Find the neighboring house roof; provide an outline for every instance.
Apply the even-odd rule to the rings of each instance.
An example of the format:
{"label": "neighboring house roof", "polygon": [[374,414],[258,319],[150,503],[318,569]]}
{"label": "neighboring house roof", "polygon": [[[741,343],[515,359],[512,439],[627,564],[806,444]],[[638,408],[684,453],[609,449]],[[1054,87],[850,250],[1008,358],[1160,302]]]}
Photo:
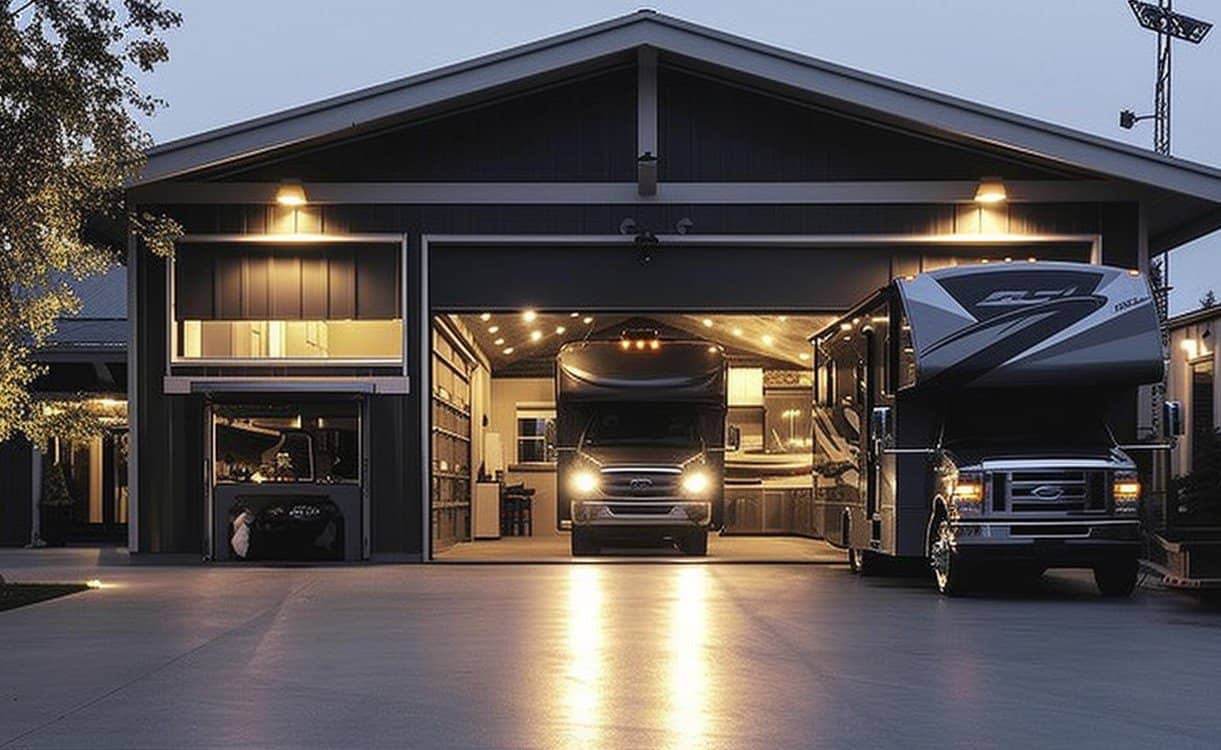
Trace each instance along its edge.
{"label": "neighboring house roof", "polygon": [[127,343],[127,300],[126,267],[117,265],[102,274],[69,282],[81,301],[81,308],[77,315],[61,319],[57,323],[57,330],[42,347],[43,352],[55,352],[88,350],[123,350]]}
{"label": "neighboring house roof", "polygon": [[431,114],[448,104],[501,93],[527,80],[539,80],[620,57],[642,47],[652,47],[664,54],[778,88],[783,92],[911,130],[999,148],[1152,189],[1151,201],[1164,215],[1155,228],[1158,251],[1221,227],[1221,170],[942,94],[760,43],[650,11],[639,12],[490,55],[174,141],[153,147],[139,185],[172,178],[282,148],[362,133],[371,128],[418,115]]}
{"label": "neighboring house roof", "polygon": [[1185,327],[1191,325],[1213,321],[1221,318],[1221,305],[1216,305],[1211,307],[1203,308],[1179,315],[1169,319],[1167,325],[1171,330]]}

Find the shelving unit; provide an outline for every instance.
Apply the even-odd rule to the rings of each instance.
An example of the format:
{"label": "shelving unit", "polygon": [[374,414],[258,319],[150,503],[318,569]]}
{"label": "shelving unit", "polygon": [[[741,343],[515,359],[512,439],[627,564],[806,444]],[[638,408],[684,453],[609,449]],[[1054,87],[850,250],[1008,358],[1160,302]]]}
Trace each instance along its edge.
{"label": "shelving unit", "polygon": [[471,439],[470,378],[473,367],[442,327],[433,326],[432,395],[431,399],[432,433],[431,498],[432,538],[434,551],[443,550],[455,543],[471,539]]}

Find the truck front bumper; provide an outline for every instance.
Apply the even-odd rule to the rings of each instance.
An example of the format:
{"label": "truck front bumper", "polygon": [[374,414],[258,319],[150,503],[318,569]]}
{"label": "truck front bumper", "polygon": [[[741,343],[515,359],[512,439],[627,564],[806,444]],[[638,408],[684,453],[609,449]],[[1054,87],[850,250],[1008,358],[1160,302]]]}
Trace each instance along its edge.
{"label": "truck front bumper", "polygon": [[688,531],[709,527],[711,519],[711,503],[707,501],[675,500],[638,501],[597,500],[572,501],[570,519],[574,527],[606,529],[623,528]]}
{"label": "truck front bumper", "polygon": [[961,520],[953,524],[955,550],[962,559],[986,562],[1030,562],[1052,567],[1088,567],[1113,561],[1138,558],[1141,551],[1140,525],[1137,519],[1084,519],[1060,518],[1033,520],[1020,519],[992,520]]}

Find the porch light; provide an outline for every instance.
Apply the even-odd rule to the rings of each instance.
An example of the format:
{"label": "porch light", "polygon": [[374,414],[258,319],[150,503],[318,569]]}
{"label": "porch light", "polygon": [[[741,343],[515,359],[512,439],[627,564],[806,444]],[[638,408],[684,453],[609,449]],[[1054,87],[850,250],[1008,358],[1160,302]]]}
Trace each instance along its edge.
{"label": "porch light", "polygon": [[984,177],[980,181],[974,198],[975,202],[983,204],[991,204],[1003,202],[1007,200],[1007,194],[1005,186],[1002,180],[998,177]]}
{"label": "porch light", "polygon": [[306,194],[301,183],[296,181],[284,181],[280,185],[276,193],[276,202],[282,206],[293,207],[297,207],[307,204],[307,199]]}

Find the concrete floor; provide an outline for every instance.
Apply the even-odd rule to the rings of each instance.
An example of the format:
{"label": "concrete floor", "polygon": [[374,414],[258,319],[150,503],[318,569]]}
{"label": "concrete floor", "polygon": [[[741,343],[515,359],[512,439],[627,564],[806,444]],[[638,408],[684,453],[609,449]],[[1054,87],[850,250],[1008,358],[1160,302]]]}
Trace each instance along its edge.
{"label": "concrete floor", "polygon": [[612,548],[597,556],[573,558],[568,534],[528,537],[506,537],[499,539],[459,543],[436,555],[436,559],[443,562],[523,562],[556,563],[586,562],[607,564],[620,563],[662,562],[701,563],[705,562],[760,563],[843,563],[847,554],[819,540],[776,536],[730,536],[710,535],[707,557],[686,557],[672,547]]}
{"label": "concrete floor", "polygon": [[1218,745],[1217,679],[1221,671],[1221,613],[1180,595],[1143,590],[1131,601],[1102,601],[1081,574],[1057,575],[1031,587],[962,600],[941,600],[919,580],[854,578],[843,565],[526,565],[281,568],[128,566],[121,550],[0,551],[0,571],[11,580],[101,579],[106,588],[0,614],[0,747],[50,748],[361,747],[719,748],[816,747],[1213,747]]}

